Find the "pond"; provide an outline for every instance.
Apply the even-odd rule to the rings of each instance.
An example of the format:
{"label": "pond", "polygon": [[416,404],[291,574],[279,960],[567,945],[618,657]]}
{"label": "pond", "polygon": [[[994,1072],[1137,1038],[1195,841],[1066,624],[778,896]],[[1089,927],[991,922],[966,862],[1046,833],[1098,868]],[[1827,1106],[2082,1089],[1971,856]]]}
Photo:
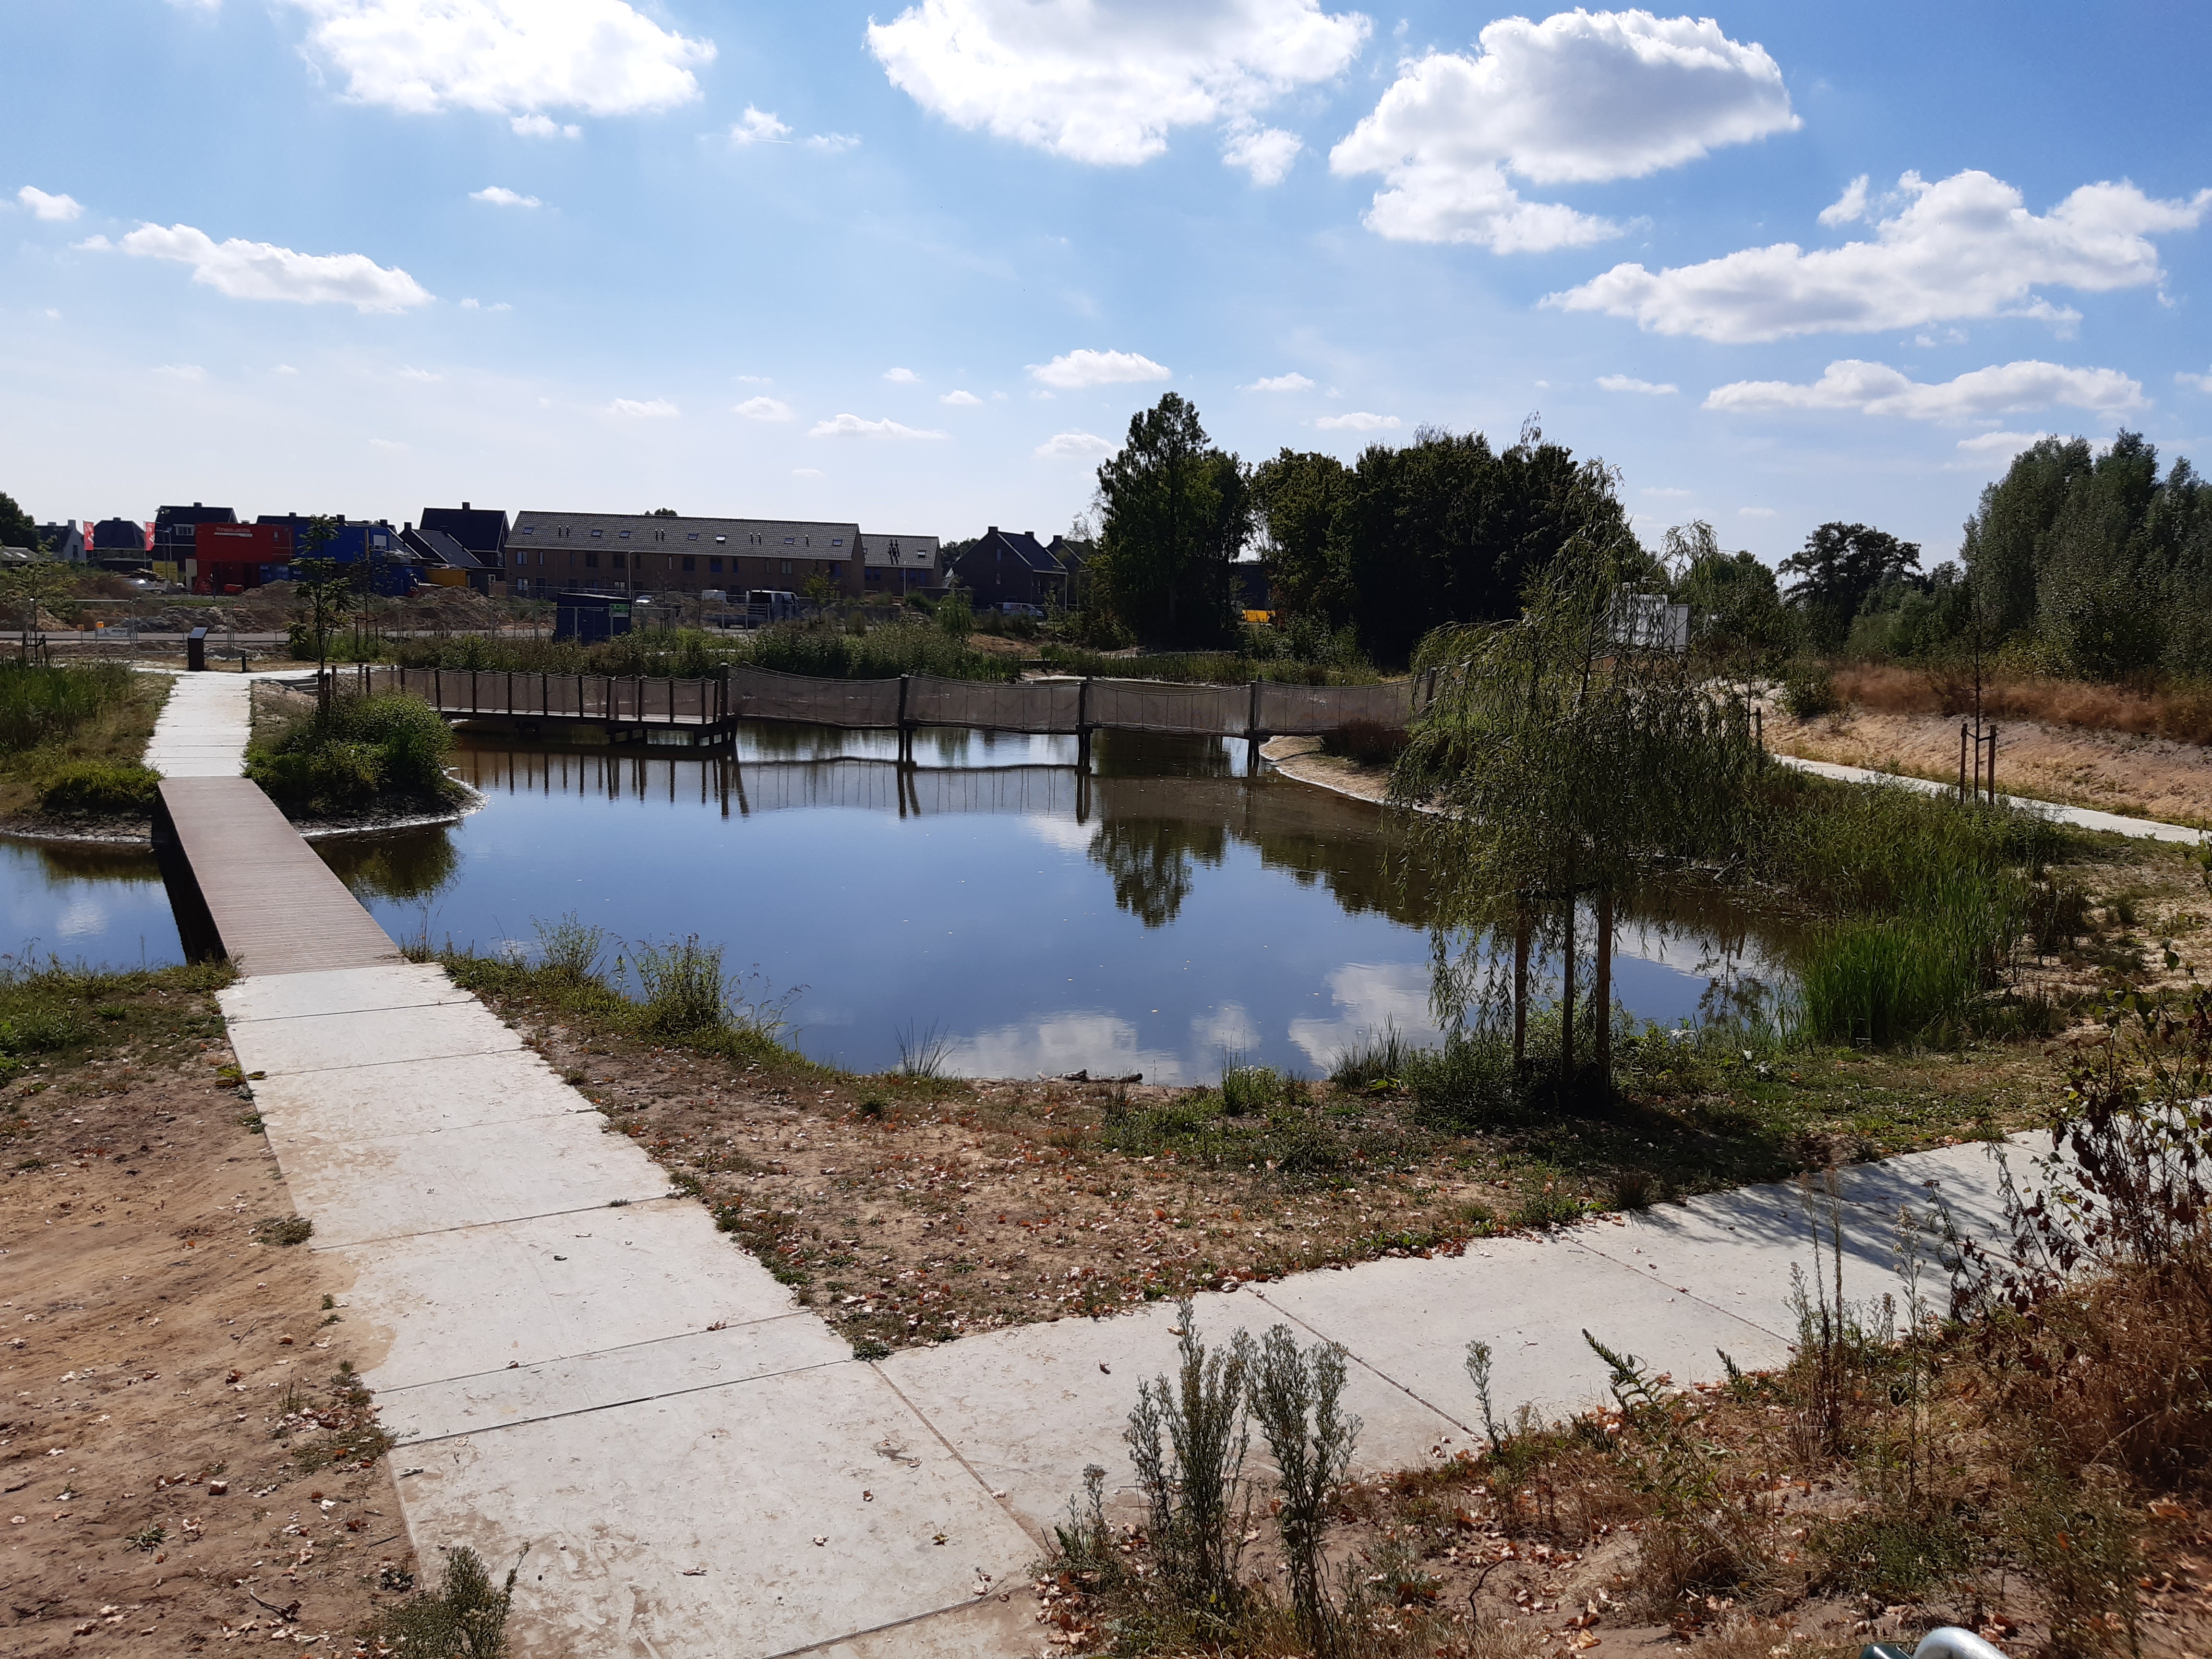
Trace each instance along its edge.
{"label": "pond", "polygon": [[[1426,897],[1417,872],[1407,879],[1384,811],[1244,765],[1241,742],[1099,733],[1089,775],[1076,770],[1073,739],[924,732],[912,767],[897,765],[895,735],[763,726],[743,731],[732,755],[520,746],[464,738],[457,769],[489,802],[457,827],[320,844],[322,854],[394,937],[492,951],[534,945],[537,925],[572,914],[620,939],[663,941],[693,934],[722,947],[757,1000],[781,1004],[799,1047],[816,1059],[863,1071],[887,1068],[933,1036],[945,1045],[946,1070],[969,1076],[1089,1073],[1183,1082],[1213,1077],[1227,1055],[1316,1074],[1348,1043],[1388,1021],[1413,1037],[1432,1040]],[[178,941],[149,860],[71,862],[13,847],[1,938],[102,962],[174,961]],[[1787,945],[1710,896],[1652,908],[1621,926],[1615,993],[1637,1016],[1673,1023],[1714,999],[1774,983]]]}

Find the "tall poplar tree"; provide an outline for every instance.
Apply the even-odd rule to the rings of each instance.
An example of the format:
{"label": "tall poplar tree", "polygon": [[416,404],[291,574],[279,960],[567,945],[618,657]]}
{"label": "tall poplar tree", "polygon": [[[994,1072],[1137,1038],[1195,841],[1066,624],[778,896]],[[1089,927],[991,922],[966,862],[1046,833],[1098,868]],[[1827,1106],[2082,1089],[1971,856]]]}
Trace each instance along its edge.
{"label": "tall poplar tree", "polygon": [[1097,498],[1101,518],[1099,551],[1091,563],[1091,599],[1141,640],[1181,645],[1218,645],[1233,635],[1229,568],[1249,537],[1251,519],[1248,479],[1239,459],[1211,444],[1196,407],[1173,392],[1132,419],[1126,447],[1099,467]]}

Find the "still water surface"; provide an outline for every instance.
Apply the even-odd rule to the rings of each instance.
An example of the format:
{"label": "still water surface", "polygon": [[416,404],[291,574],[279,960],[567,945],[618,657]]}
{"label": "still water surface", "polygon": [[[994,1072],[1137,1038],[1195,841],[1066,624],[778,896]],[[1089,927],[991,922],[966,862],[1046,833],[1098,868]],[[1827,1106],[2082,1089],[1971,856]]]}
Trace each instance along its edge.
{"label": "still water surface", "polygon": [[[866,1071],[896,1064],[902,1038],[935,1030],[952,1041],[948,1069],[975,1076],[1074,1072],[1185,1081],[1214,1074],[1226,1054],[1314,1073],[1355,1036],[1389,1020],[1413,1036],[1431,1036],[1426,896],[1381,810],[1274,775],[1244,776],[1242,744],[1100,733],[1091,776],[1076,772],[1073,739],[924,732],[915,767],[896,766],[894,737],[779,726],[746,730],[732,757],[495,746],[465,738],[458,769],[490,803],[457,827],[320,845],[320,852],[395,937],[494,949],[535,944],[535,925],[572,913],[622,939],[659,941],[690,934],[725,945],[731,967],[757,969],[756,992],[785,997],[799,1045],[817,1059]],[[119,966],[177,959],[177,935],[149,860],[87,860],[1,844],[0,939]],[[1777,977],[1781,951],[1722,908],[1626,924],[1615,993],[1638,1016],[1667,1021],[1696,1014],[1713,988]]]}

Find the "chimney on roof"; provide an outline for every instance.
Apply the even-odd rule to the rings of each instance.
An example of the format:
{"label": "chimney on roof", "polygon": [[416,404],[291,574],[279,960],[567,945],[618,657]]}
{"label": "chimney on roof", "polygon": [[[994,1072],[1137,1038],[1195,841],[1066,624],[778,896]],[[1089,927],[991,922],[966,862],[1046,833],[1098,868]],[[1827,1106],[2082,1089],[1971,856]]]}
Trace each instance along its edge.
{"label": "chimney on roof", "polygon": [[203,506],[202,502],[196,501],[193,504],[194,507],[199,507]]}
{"label": "chimney on roof", "polygon": [[1025,537],[1033,540],[1035,539],[1035,533],[1033,530],[1028,530],[1024,532]]}
{"label": "chimney on roof", "polygon": [[465,512],[472,510],[471,502],[465,501],[462,504],[462,510]]}
{"label": "chimney on roof", "polygon": [[987,527],[987,535],[995,535],[999,533],[999,527],[995,526],[990,526]]}

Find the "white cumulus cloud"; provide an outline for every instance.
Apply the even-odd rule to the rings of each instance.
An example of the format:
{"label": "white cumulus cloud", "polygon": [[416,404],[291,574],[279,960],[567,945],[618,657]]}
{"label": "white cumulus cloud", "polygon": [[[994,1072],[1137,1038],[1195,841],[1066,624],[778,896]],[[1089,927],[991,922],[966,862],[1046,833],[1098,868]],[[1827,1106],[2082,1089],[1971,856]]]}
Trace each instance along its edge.
{"label": "white cumulus cloud", "polygon": [[968,407],[981,406],[984,400],[964,390],[957,389],[940,396],[939,402],[945,405],[957,407]]}
{"label": "white cumulus cloud", "polygon": [[790,405],[775,398],[761,395],[745,400],[733,406],[733,412],[748,419],[766,422],[787,422],[794,417],[794,412]]}
{"label": "white cumulus cloud", "polygon": [[[314,52],[344,76],[349,98],[417,113],[458,107],[512,116],[532,116],[551,108],[575,108],[600,117],[656,111],[690,102],[700,94],[693,70],[714,58],[714,45],[668,32],[623,0],[289,0],[311,18],[308,37]],[[551,136],[550,120],[528,131]]]}
{"label": "white cumulus cloud", "polygon": [[1079,349],[1052,359],[1048,364],[1027,366],[1029,374],[1042,384],[1059,390],[1081,390],[1102,386],[1168,380],[1173,377],[1170,369],[1141,355],[1120,351]]}
{"label": "white cumulus cloud", "polygon": [[2185,371],[2175,374],[2176,382],[2201,392],[2212,392],[2212,373],[2198,374]]}
{"label": "white cumulus cloud", "polygon": [[1225,138],[1223,152],[1224,165],[1243,168],[1257,187],[1271,187],[1283,181],[1304,145],[1301,137],[1283,128],[1264,127],[1247,121],[1232,125]]}
{"label": "white cumulus cloud", "polygon": [[65,222],[76,220],[84,211],[82,204],[67,194],[52,194],[27,185],[19,188],[16,199],[39,220],[54,222]]}
{"label": "white cumulus cloud", "polygon": [[1823,210],[1818,216],[1819,223],[1832,227],[1861,221],[1867,217],[1869,210],[1869,177],[1863,173],[1851,181],[1838,201]]}
{"label": "white cumulus cloud", "polygon": [[1480,32],[1476,55],[1435,52],[1406,66],[1372,112],[1331,151],[1331,170],[1343,176],[1379,173],[1385,179],[1364,221],[1372,231],[1392,240],[1482,244],[1500,253],[1583,246],[1621,234],[1616,224],[1558,204],[1524,201],[1508,175],[1543,185],[1634,178],[1798,126],[1778,64],[1761,46],[1731,41],[1713,20],[1579,10],[1535,21],[1513,16],[1491,23]]}
{"label": "white cumulus cloud", "polygon": [[404,367],[397,372],[398,378],[421,383],[440,383],[443,377],[437,373],[412,367]]}
{"label": "white cumulus cloud", "polygon": [[1811,252],[1791,242],[1746,250],[1696,265],[1650,271],[1640,264],[1623,264],[1577,288],[1547,297],[1549,305],[1632,319],[1645,331],[1730,343],[1764,342],[1800,334],[1904,329],[1953,319],[2024,315],[2068,324],[2076,316],[2035,296],[2035,289],[2050,286],[2094,292],[2156,283],[2162,275],[2152,233],[2192,228],[2212,207],[2212,189],[2185,200],[2155,200],[2127,182],[2084,185],[2042,216],[2027,210],[2020,191],[1984,172],[1968,170],[1932,185],[1909,173],[1899,182],[1902,207],[1876,224],[1874,239]]}
{"label": "white cumulus cloud", "polygon": [[[866,40],[891,82],[932,112],[963,128],[978,129],[1079,161],[1107,165],[1138,164],[1164,151],[1173,127],[1241,122],[1293,88],[1333,79],[1358,56],[1371,27],[1359,13],[1326,14],[1317,0],[1181,0],[1181,3],[1102,4],[1094,0],[919,0],[888,23],[870,23]],[[1255,158],[1261,167],[1291,159],[1279,139],[1261,141]]]}
{"label": "white cumulus cloud", "polygon": [[1035,453],[1039,458],[1065,459],[1085,459],[1100,457],[1114,453],[1115,447],[1109,440],[1087,432],[1072,431],[1057,434],[1036,447]]}
{"label": "white cumulus cloud", "polygon": [[1738,509],[1739,517],[1760,519],[1771,518],[1778,516],[1776,509],[1761,507],[1744,507]]}
{"label": "white cumulus cloud", "polygon": [[1959,441],[1956,447],[1964,454],[1978,459],[2008,459],[2051,434],[2041,432],[2024,433],[2004,430],[1997,430],[1976,434]]}
{"label": "white cumulus cloud", "polygon": [[810,437],[849,437],[911,440],[939,440],[950,435],[943,431],[918,429],[887,418],[872,421],[842,412],[832,419],[821,421],[810,429]]}
{"label": "white cumulus cloud", "polygon": [[1278,376],[1263,377],[1238,389],[1243,391],[1271,393],[1295,392],[1311,390],[1316,383],[1302,374],[1292,372]]}
{"label": "white cumulus cloud", "polygon": [[763,111],[749,104],[738,122],[731,127],[728,137],[732,145],[743,146],[763,143],[781,143],[788,139],[792,129],[772,112]]}
{"label": "white cumulus cloud", "polygon": [[886,381],[896,384],[918,384],[921,377],[911,369],[902,367],[895,367],[884,372],[882,378]]}
{"label": "white cumulus cloud", "polygon": [[646,400],[617,398],[607,407],[605,413],[629,419],[672,419],[680,416],[680,408],[669,400],[659,398]]}
{"label": "white cumulus cloud", "polygon": [[831,132],[811,135],[804,142],[807,147],[830,154],[840,154],[860,145],[861,140],[858,135]]}
{"label": "white cumulus cloud", "polygon": [[191,382],[205,380],[206,370],[201,365],[185,363],[161,365],[155,372],[165,376]]}
{"label": "white cumulus cloud", "polygon": [[[193,280],[234,298],[312,303],[348,303],[362,312],[397,312],[429,302],[432,296],[403,269],[381,267],[362,253],[312,255],[273,245],[232,239],[218,244],[198,228],[180,224],[165,228],[147,223],[125,235],[117,246],[128,255],[185,263],[193,268]],[[96,236],[83,246],[102,249],[112,245]]]}
{"label": "white cumulus cloud", "polygon": [[1655,395],[1671,395],[1678,392],[1679,386],[1673,383],[1656,383],[1622,374],[1607,374],[1598,377],[1596,383],[1600,387],[1609,392]]}
{"label": "white cumulus cloud", "polygon": [[2101,412],[2136,410],[2144,404],[2140,383],[2115,369],[2068,368],[2032,359],[1971,371],[1943,383],[1918,383],[1887,365],[1859,360],[1832,362],[1816,382],[1742,381],[1717,387],[1707,396],[1704,407],[1722,411],[1759,412],[1787,410],[1845,410],[1921,420],[1962,421],[2061,405]]}
{"label": "white cumulus cloud", "polygon": [[535,209],[542,204],[538,198],[520,193],[506,187],[494,185],[470,192],[471,199],[495,205]]}
{"label": "white cumulus cloud", "polygon": [[1380,415],[1365,411],[1353,411],[1344,414],[1318,417],[1313,423],[1319,429],[1368,432],[1395,429],[1401,425],[1400,418],[1393,415]]}
{"label": "white cumulus cloud", "polygon": [[518,137],[538,138],[566,137],[571,139],[581,137],[581,127],[576,125],[558,123],[543,113],[532,112],[512,117],[510,127]]}
{"label": "white cumulus cloud", "polygon": [[811,481],[821,479],[827,475],[819,469],[803,467],[793,470],[793,476],[799,479]]}

